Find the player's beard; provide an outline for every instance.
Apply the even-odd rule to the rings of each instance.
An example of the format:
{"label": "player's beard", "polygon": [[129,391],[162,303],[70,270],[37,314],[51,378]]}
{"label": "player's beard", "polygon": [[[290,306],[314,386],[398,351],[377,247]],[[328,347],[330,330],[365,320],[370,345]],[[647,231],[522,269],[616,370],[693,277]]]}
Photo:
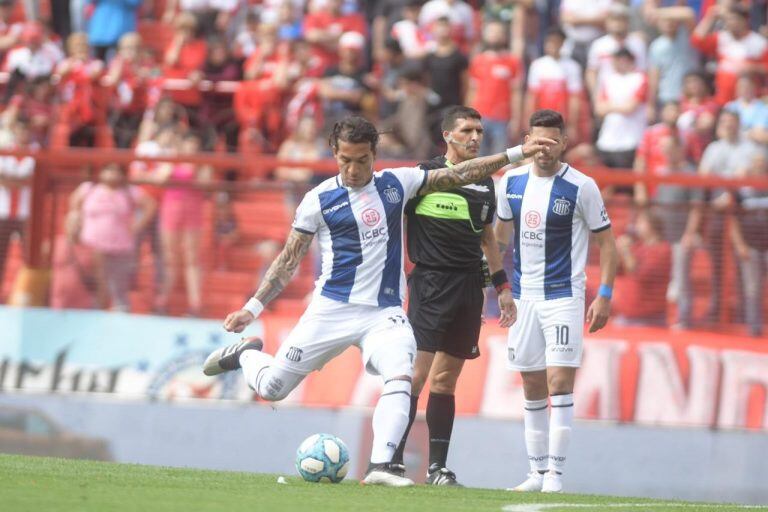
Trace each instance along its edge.
{"label": "player's beard", "polygon": [[541,157],[534,157],[535,165],[536,163],[537,168],[548,173],[553,173],[557,171],[561,165],[560,158],[548,157],[543,163]]}

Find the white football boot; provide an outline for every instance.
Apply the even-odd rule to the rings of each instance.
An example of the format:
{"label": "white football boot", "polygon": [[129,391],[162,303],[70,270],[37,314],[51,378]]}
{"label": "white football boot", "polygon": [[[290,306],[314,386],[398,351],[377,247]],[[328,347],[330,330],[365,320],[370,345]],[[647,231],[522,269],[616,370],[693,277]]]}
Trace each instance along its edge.
{"label": "white football boot", "polygon": [[552,471],[550,471],[545,474],[543,478],[543,482],[541,492],[546,493],[561,493],[563,488],[562,479],[562,475]]}
{"label": "white football boot", "polygon": [[390,464],[387,463],[383,464],[372,464],[369,468],[361,484],[368,485],[380,485],[394,487],[402,487],[413,486],[414,482],[410,479],[399,475],[399,469]]}
{"label": "white football boot", "polygon": [[542,491],[542,488],[544,477],[545,476],[537,471],[532,471],[528,474],[528,478],[523,482],[517,486],[513,488],[506,489],[510,491],[521,492],[538,492]]}

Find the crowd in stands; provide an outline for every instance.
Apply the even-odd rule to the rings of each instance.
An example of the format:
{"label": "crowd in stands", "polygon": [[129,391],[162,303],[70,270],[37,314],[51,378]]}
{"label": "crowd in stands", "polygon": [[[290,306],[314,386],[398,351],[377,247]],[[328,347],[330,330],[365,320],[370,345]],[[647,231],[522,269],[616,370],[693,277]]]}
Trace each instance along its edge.
{"label": "crowd in stands", "polygon": [[[484,117],[484,153],[498,152],[524,135],[527,116],[536,109],[555,108],[567,118],[571,162],[646,175],[687,174],[766,177],[768,40],[767,0],[142,0],[76,0],[48,2],[0,0],[0,59],[7,74],[0,131],[0,147],[59,145],[135,148],[137,154],[152,156],[197,151],[272,153],[293,161],[329,157],[324,135],[337,119],[354,112],[376,120],[384,133],[378,157],[420,161],[441,151],[440,116],[444,107],[463,103],[475,107]],[[768,246],[765,190],[711,191],[639,184],[633,189],[607,188],[604,195],[627,194],[640,211],[630,232],[620,239],[624,282],[642,288],[646,275],[669,275],[669,286],[646,292],[642,302],[617,305],[626,322],[663,322],[667,299],[677,302],[677,325],[685,329],[693,324],[688,270],[694,248],[706,247],[713,267],[709,319],[716,319],[720,307],[726,240],[736,249],[747,320],[754,335],[761,335]],[[125,207],[138,208],[146,195],[159,205],[137,232],[159,232],[157,280],[163,283],[155,309],[160,311],[182,263],[189,290],[189,310],[194,315],[200,308],[198,249],[201,194],[182,189],[112,190],[108,176],[120,171],[106,168],[92,187],[79,189],[72,204],[87,219],[88,204],[117,193]],[[185,166],[135,166],[129,175],[141,179],[201,182],[210,179],[211,170]],[[309,168],[280,168],[272,172],[277,179],[309,184],[318,179]],[[0,171],[3,187],[25,171],[5,166]],[[114,283],[112,303],[124,308],[121,284]],[[0,217],[10,218],[0,186]],[[121,264],[108,258],[102,262],[109,269]],[[221,221],[221,240],[227,240],[227,225]]]}

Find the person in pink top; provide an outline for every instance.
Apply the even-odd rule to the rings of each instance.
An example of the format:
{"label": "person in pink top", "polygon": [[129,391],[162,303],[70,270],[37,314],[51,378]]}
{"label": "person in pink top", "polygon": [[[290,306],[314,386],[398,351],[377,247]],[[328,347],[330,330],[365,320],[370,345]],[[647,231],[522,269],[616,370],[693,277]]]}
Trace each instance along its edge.
{"label": "person in pink top", "polygon": [[[182,259],[187,290],[188,312],[191,316],[199,316],[201,309],[201,273],[199,257],[199,251],[203,222],[203,212],[205,196],[201,186],[211,180],[212,170],[207,166],[200,166],[188,163],[166,164],[158,170],[157,178],[160,184],[167,184],[162,197],[160,211],[160,227],[165,268],[165,281],[155,304],[156,311],[162,313],[167,310],[169,298],[177,280],[177,269]],[[197,135],[189,132],[181,141],[180,154],[194,155],[200,151],[201,141]]]}
{"label": "person in pink top", "polygon": [[92,251],[98,306],[103,308],[111,304],[112,310],[129,311],[128,293],[136,263],[135,236],[144,229],[154,213],[155,202],[140,189],[127,183],[125,170],[117,164],[109,164],[100,171],[97,182],[85,182],[76,189],[70,198],[70,205],[67,223],[69,237],[72,242],[78,242]]}

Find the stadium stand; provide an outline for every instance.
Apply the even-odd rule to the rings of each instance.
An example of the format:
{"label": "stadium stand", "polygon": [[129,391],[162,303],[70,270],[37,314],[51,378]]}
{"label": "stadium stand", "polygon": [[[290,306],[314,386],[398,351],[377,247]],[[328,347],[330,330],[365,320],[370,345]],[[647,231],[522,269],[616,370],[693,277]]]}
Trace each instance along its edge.
{"label": "stadium stand", "polygon": [[[597,176],[627,256],[663,253],[643,246],[647,243],[669,246],[669,263],[649,273],[660,309],[648,319],[631,307],[615,321],[717,329],[747,329],[752,335],[762,335],[768,239],[765,159],[768,136],[766,5],[765,1],[598,1],[594,2],[507,0],[467,1],[244,0],[229,2],[146,1],[129,15],[121,44],[91,46],[91,55],[73,58],[71,45],[94,35],[91,10],[77,14],[67,27],[49,1],[0,1],[0,51],[3,61],[0,149],[7,151],[0,174],[0,258],[4,263],[0,300],[8,301],[24,273],[21,238],[11,236],[29,217],[29,179],[45,182],[32,191],[44,195],[45,212],[31,212],[41,227],[26,230],[26,263],[37,252],[42,268],[53,262],[53,283],[59,266],[71,266],[72,258],[57,259],[57,235],[62,235],[70,192],[103,162],[94,155],[117,146],[133,148],[138,158],[177,155],[187,132],[202,135],[205,153],[189,179],[204,188],[200,242],[202,309],[190,312],[182,285],[177,285],[164,312],[218,317],[240,305],[285,234],[299,195],[334,169],[322,140],[330,122],[342,114],[361,113],[389,127],[423,123],[428,153],[442,152],[437,124],[443,104],[437,90],[464,98],[494,122],[494,135],[510,145],[524,134],[525,115],[535,108],[555,105],[567,115],[572,143],[569,162]],[[138,253],[130,309],[141,313],[159,309],[153,302],[163,274],[157,237],[151,225]],[[275,153],[309,119],[317,148],[305,140],[311,173],[279,173]],[[309,257],[274,311],[294,315],[301,311],[318,263]],[[384,136],[379,157],[413,160],[412,141],[397,131]],[[18,151],[63,151],[38,153],[34,179],[21,170]],[[668,146],[679,147],[684,161],[672,167]],[[154,162],[136,182],[144,183],[163,166]],[[661,236],[645,238],[640,225],[657,225]],[[643,280],[630,263],[620,281]],[[634,281],[625,293],[645,293],[642,281]],[[722,111],[739,114],[730,131]],[[162,204],[165,184],[148,193]],[[617,76],[613,66],[621,60],[632,68]],[[68,152],[72,143],[100,148]],[[60,164],[54,156],[67,154],[69,164]],[[236,77],[223,72],[235,64]],[[681,303],[691,314],[677,314]],[[716,185],[713,175],[730,181]],[[211,182],[202,178],[210,165]],[[668,177],[686,173],[678,183]],[[672,204],[675,215],[660,208]],[[673,220],[681,225],[668,234]],[[79,267],[93,278],[91,267]],[[36,4],[33,16],[24,10]],[[397,110],[406,97],[408,108]],[[634,182],[645,178],[645,189]]]}

